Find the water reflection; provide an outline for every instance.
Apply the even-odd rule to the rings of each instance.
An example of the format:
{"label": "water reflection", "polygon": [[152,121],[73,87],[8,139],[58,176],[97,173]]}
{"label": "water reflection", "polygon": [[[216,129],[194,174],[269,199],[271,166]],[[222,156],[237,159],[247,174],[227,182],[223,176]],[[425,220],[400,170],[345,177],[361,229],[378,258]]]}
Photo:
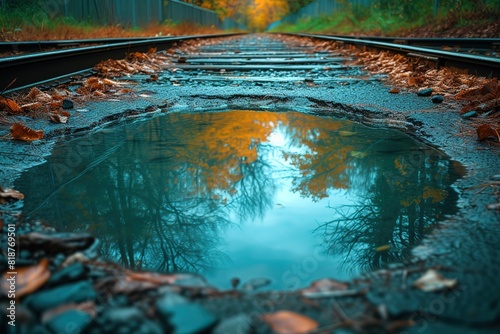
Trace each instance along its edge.
{"label": "water reflection", "polygon": [[[237,255],[230,243],[254,243],[255,247],[266,247],[255,239],[271,237],[277,240],[290,237],[270,228],[253,235],[249,226],[255,221],[263,221],[267,227],[286,215],[290,226],[306,225],[303,240],[311,237],[310,241],[283,246],[288,257],[295,247],[309,249],[289,261],[302,261],[307,253],[312,254],[316,243],[321,243],[321,253],[357,268],[377,267],[386,262],[400,260],[423,235],[445,214],[453,212],[457,196],[449,185],[458,177],[453,164],[437,151],[395,131],[369,128],[349,122],[291,112],[287,113],[233,111],[229,112],[186,114],[174,113],[100,132],[59,146],[45,165],[37,166],[24,174],[15,187],[28,195],[24,210],[31,216],[57,223],[60,230],[89,231],[101,238],[103,255],[132,268],[150,268],[163,271],[185,271],[210,272],[211,268],[226,268],[224,272],[232,275],[231,262],[240,256],[249,268],[254,265],[271,266],[280,258],[253,257],[263,248]],[[291,280],[282,267],[278,280]],[[233,232],[235,228],[248,237],[239,237]],[[285,212],[277,199],[287,201]]]}

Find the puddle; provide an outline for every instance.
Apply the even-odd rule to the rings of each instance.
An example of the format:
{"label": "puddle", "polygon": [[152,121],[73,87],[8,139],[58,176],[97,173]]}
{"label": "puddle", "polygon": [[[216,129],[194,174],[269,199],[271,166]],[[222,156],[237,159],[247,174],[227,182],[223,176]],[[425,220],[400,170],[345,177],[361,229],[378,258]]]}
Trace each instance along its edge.
{"label": "puddle", "polygon": [[293,289],[302,287],[319,278],[349,279],[362,271],[379,267],[386,263],[402,261],[425,234],[429,232],[443,216],[456,212],[457,194],[450,185],[457,179],[460,168],[440,152],[394,130],[369,128],[352,122],[292,112],[229,111],[204,113],[173,113],[108,129],[58,145],[45,164],[34,167],[22,175],[15,187],[26,194],[24,212],[31,218],[43,219],[62,231],[89,232],[100,238],[102,255],[130,267],[166,271],[188,271],[202,273],[215,286],[229,289],[231,278],[238,277],[243,282],[256,277],[272,279],[269,289]]}

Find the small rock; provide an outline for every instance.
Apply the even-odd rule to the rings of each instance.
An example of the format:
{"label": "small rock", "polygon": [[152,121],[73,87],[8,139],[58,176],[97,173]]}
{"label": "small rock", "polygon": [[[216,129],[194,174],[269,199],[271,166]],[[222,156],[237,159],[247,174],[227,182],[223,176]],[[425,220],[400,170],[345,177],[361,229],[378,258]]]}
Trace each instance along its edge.
{"label": "small rock", "polygon": [[245,282],[241,287],[242,290],[251,291],[256,290],[260,288],[268,285],[272,283],[273,282],[269,279],[264,277],[256,277],[258,278],[253,278]]}
{"label": "small rock", "polygon": [[418,96],[426,97],[431,96],[432,92],[433,92],[432,88],[422,88],[424,89],[419,89],[417,93]]}
{"label": "small rock", "polygon": [[462,115],[460,116],[465,119],[471,118],[479,116],[478,115],[476,111],[472,111],[465,113]]}
{"label": "small rock", "polygon": [[25,303],[29,308],[38,313],[45,311],[63,304],[72,303],[79,303],[90,300],[96,300],[97,295],[91,283],[86,281],[68,284],[51,289],[41,291],[31,295],[26,298]]}
{"label": "small rock", "polygon": [[234,333],[247,334],[252,332],[252,322],[250,316],[242,313],[231,317],[224,320],[214,329],[213,334],[232,334]]}
{"label": "small rock", "polygon": [[165,295],[158,299],[156,305],[157,305],[157,309],[161,310],[164,309],[169,309],[175,306],[189,303],[189,300],[181,296],[174,293],[168,292]]}
{"label": "small rock", "polygon": [[434,103],[439,104],[437,103],[442,103],[444,99],[443,96],[439,95],[434,95],[433,97],[432,95],[431,101]]}
{"label": "small rock", "polygon": [[201,306],[197,304],[192,304],[186,299],[175,294],[170,293],[156,302],[157,311],[161,317],[167,319],[168,325],[174,327],[174,333],[201,333],[207,332],[217,324],[218,318],[214,315],[210,313]]}
{"label": "small rock", "polygon": [[65,98],[62,102],[62,108],[66,110],[69,109],[73,109],[74,107],[74,105],[73,101],[66,99]]}
{"label": "small rock", "polygon": [[216,325],[218,321],[217,317],[205,310],[202,306],[195,304],[183,304],[171,309],[169,313],[170,316],[169,321],[170,325],[174,327],[175,333],[196,333],[207,332]]}
{"label": "small rock", "polygon": [[139,309],[135,307],[121,307],[123,308],[109,309],[104,312],[90,325],[91,329],[87,333],[92,334],[116,333],[125,334],[152,334],[171,333],[167,330],[163,331],[158,324],[146,318],[145,314]]}
{"label": "small rock", "polygon": [[48,286],[53,286],[67,283],[72,282],[79,280],[83,278],[85,274],[85,268],[81,262],[75,262],[75,263],[53,274],[47,283]]}
{"label": "small rock", "polygon": [[91,321],[91,317],[88,313],[78,310],[70,310],[53,317],[49,320],[46,325],[54,333],[65,333],[78,334],[83,332]]}

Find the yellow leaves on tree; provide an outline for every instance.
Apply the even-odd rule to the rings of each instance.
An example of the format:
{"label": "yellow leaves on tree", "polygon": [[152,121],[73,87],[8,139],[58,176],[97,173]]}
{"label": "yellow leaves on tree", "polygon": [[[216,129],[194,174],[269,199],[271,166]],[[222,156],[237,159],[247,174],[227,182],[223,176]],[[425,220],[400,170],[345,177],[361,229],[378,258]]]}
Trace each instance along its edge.
{"label": "yellow leaves on tree", "polygon": [[289,8],[287,0],[254,0],[253,4],[249,10],[249,28],[261,31],[265,30],[271,23],[276,21],[284,17],[289,12]]}

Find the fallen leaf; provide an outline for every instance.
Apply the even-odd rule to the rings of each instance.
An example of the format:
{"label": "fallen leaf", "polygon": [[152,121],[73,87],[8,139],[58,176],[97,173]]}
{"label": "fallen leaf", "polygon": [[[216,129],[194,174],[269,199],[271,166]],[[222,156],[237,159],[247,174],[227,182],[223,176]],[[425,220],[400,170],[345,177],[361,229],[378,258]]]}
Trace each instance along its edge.
{"label": "fallen leaf", "polygon": [[[29,294],[37,290],[48,280],[51,275],[50,271],[48,268],[48,259],[42,259],[41,263],[27,267],[22,267],[17,269],[15,277],[15,290],[16,298],[19,298]],[[6,271],[3,276],[1,287],[3,294],[7,295],[10,289],[10,284],[8,280],[13,276],[9,275]]]}
{"label": "fallen leaf", "polygon": [[42,107],[42,103],[38,102],[32,102],[34,103],[30,103],[24,104],[20,106],[23,111],[33,111],[38,109]]}
{"label": "fallen leaf", "polygon": [[301,291],[312,292],[324,291],[341,290],[346,290],[350,287],[349,286],[346,282],[338,281],[333,279],[328,278],[317,280],[313,282],[312,282],[310,287],[303,290]]}
{"label": "fallen leaf", "polygon": [[341,130],[337,132],[339,133],[338,134],[343,137],[347,137],[356,135],[356,132]]}
{"label": "fallen leaf", "polygon": [[63,313],[70,311],[79,311],[87,313],[91,318],[95,318],[97,311],[97,307],[93,301],[87,301],[79,304],[73,303],[64,304],[46,311],[41,315],[41,320],[44,324],[49,321],[55,317]]}
{"label": "fallen leaf", "polygon": [[449,289],[455,287],[457,283],[457,279],[447,279],[443,277],[440,273],[433,269],[429,269],[418,279],[412,284],[421,290],[426,292],[439,291],[445,289]]}
{"label": "fallen leaf", "polygon": [[396,94],[400,93],[400,90],[397,88],[392,88],[389,92],[389,93]]}
{"label": "fallen leaf", "polygon": [[12,99],[1,96],[0,97],[0,106],[2,109],[12,113],[18,113],[22,111],[21,107],[13,100]]}
{"label": "fallen leaf", "polygon": [[52,121],[56,123],[65,124],[67,123],[68,119],[68,117],[60,114],[54,113],[50,113],[49,116]]}
{"label": "fallen leaf", "polygon": [[26,126],[19,123],[14,123],[10,128],[10,133],[13,139],[28,141],[32,141],[41,139],[45,136],[43,130],[34,130]]}
{"label": "fallen leaf", "polygon": [[361,159],[366,157],[367,155],[367,153],[365,152],[355,151],[351,151],[350,154],[351,157],[357,158],[361,158]]}
{"label": "fallen leaf", "polygon": [[52,102],[52,96],[49,94],[43,92],[39,89],[35,87],[31,89],[27,96],[27,98],[40,102],[48,103]]}
{"label": "fallen leaf", "polygon": [[294,312],[288,311],[277,311],[279,312],[264,314],[262,317],[264,321],[270,326],[272,330],[278,334],[291,334],[308,333],[318,328],[318,323],[314,320],[310,318]]}
{"label": "fallen leaf", "polygon": [[268,285],[272,283],[273,282],[269,279],[264,277],[259,277],[255,278],[252,278],[242,284],[241,288],[242,290],[251,291],[256,290],[260,288]]}
{"label": "fallen leaf", "polygon": [[489,125],[487,124],[482,124],[476,129],[477,133],[477,139],[478,141],[482,141],[486,139],[491,137],[496,138],[500,141],[500,137],[498,132]]}
{"label": "fallen leaf", "polygon": [[383,245],[375,248],[375,251],[378,252],[389,250],[391,247],[390,245],[386,244],[387,245]]}
{"label": "fallen leaf", "polygon": [[0,186],[0,198],[8,198],[18,200],[23,200],[24,198],[24,194],[16,190],[10,188],[6,188],[2,189]]}

